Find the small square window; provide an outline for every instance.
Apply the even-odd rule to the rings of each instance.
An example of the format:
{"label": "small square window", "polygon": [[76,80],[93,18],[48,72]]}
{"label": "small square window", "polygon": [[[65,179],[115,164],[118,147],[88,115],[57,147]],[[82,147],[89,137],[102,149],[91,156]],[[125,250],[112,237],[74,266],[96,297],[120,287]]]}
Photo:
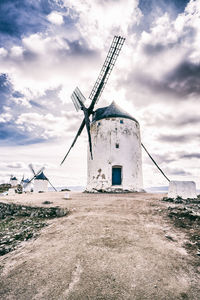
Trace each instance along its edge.
{"label": "small square window", "polygon": [[120,120],[120,123],[123,124],[125,122],[122,120]]}
{"label": "small square window", "polygon": [[96,125],[100,126],[101,124],[101,122],[97,122],[99,123]]}
{"label": "small square window", "polygon": [[116,148],[119,148],[119,143],[116,143]]}

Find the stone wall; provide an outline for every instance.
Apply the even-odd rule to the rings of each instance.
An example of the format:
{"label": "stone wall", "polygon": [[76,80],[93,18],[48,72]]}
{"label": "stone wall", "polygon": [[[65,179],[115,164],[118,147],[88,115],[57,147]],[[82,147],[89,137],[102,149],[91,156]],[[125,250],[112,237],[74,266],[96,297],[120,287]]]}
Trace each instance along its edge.
{"label": "stone wall", "polygon": [[34,207],[21,205],[17,205],[13,203],[8,204],[6,203],[0,203],[0,219],[3,219],[8,216],[19,216],[43,218],[48,218],[61,217],[66,215],[70,212],[66,209],[57,207]]}

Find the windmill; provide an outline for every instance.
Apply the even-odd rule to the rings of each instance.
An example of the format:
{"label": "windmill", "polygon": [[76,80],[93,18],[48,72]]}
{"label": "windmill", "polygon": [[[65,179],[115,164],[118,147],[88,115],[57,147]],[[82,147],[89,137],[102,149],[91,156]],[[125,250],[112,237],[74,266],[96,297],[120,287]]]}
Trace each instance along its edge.
{"label": "windmill", "polygon": [[[61,163],[63,163],[74,145],[78,137],[81,133],[85,125],[88,133],[88,176],[86,192],[107,192],[142,191],[142,171],[141,146],[139,122],[113,102],[107,107],[100,108],[94,111],[94,108],[99,99],[106,84],[125,40],[122,36],[115,36],[113,40],[107,56],[96,82],[89,97],[91,101],[90,107],[86,108],[84,104],[85,98],[77,86],[71,97],[77,112],[80,108],[84,114],[84,118],[70,148]],[[92,122],[89,121],[92,114]]]}
{"label": "windmill", "polygon": [[18,181],[16,177],[12,175],[10,175],[10,183],[12,187],[16,187],[18,185]]}
{"label": "windmill", "polygon": [[113,40],[108,53],[105,61],[95,84],[90,94],[89,98],[91,101],[90,107],[86,108],[84,104],[86,99],[81,92],[78,87],[73,92],[71,97],[75,107],[77,111],[81,109],[84,114],[84,118],[76,135],[73,141],[71,146],[60,164],[62,165],[78,138],[82,132],[86,124],[88,136],[89,148],[91,159],[93,159],[92,146],[91,136],[90,131],[90,117],[94,112],[94,106],[98,101],[104,89],[118,56],[123,45],[125,40],[126,39],[120,36],[114,36]]}
{"label": "windmill", "polygon": [[32,173],[33,173],[33,177],[26,183],[24,185],[24,189],[26,189],[28,185],[30,185],[33,180],[34,180],[34,192],[44,192],[48,191],[48,183],[52,186],[55,191],[57,191],[56,189],[51,183],[48,178],[44,175],[43,170],[44,172],[45,167],[43,167],[36,172],[35,171],[32,164],[29,164],[29,167]]}

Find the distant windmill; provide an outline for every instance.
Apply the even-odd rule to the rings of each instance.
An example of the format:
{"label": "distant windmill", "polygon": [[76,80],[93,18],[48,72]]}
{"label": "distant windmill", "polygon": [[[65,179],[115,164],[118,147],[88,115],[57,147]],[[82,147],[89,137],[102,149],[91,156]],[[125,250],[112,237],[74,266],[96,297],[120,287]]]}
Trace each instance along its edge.
{"label": "distant windmill", "polygon": [[33,176],[24,186],[24,188],[28,188],[27,187],[34,179],[34,192],[47,192],[48,190],[48,183],[52,186],[55,191],[57,191],[56,189],[51,183],[48,178],[44,175],[43,170],[44,172],[45,167],[42,167],[39,171],[35,172],[35,171],[32,164],[29,164],[29,167],[33,174]]}
{"label": "distant windmill", "polygon": [[20,184],[22,188],[22,192],[26,192],[24,193],[28,192],[31,192],[32,188],[32,184],[28,178],[26,179],[24,179],[24,174],[21,180]]}
{"label": "distant windmill", "polygon": [[16,187],[18,185],[18,181],[16,177],[12,175],[10,177],[10,183],[12,187]]}

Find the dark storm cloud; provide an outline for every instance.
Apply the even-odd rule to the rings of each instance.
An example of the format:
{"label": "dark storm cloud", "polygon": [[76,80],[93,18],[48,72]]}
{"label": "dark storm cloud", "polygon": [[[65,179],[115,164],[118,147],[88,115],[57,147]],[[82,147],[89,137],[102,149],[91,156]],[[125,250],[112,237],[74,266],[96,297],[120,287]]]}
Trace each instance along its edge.
{"label": "dark storm cloud", "polygon": [[200,134],[175,134],[177,135],[172,134],[164,135],[166,134],[162,134],[157,137],[157,140],[161,142],[172,143],[182,143],[182,144],[195,140],[199,140],[200,138]]}
{"label": "dark storm cloud", "polygon": [[19,162],[14,162],[16,163],[7,164],[6,167],[9,168],[20,169],[24,167],[24,164]]}
{"label": "dark storm cloud", "polygon": [[148,125],[159,126],[159,127],[163,126],[167,126],[166,125],[171,127],[178,128],[188,126],[196,125],[200,123],[200,114],[198,115],[197,113],[199,112],[193,112],[193,115],[190,111],[187,115],[187,110],[184,114],[180,113],[174,115],[174,111],[172,114],[161,114],[161,112],[158,116],[156,115],[150,117],[152,118],[149,118],[149,113],[145,113],[143,116],[143,120],[147,126]]}
{"label": "dark storm cloud", "polygon": [[185,116],[180,115],[182,116],[176,116],[178,117],[174,118],[174,124],[178,126],[184,126],[191,125],[195,125],[200,123],[200,115],[194,116],[196,115],[192,116],[183,115]]}
{"label": "dark storm cloud", "polygon": [[0,112],[2,112],[3,108],[4,105],[8,103],[6,102],[10,102],[9,95],[13,94],[12,93],[12,84],[10,82],[9,78],[6,73],[5,75],[4,73],[0,74]]}
{"label": "dark storm cloud", "polygon": [[[196,96],[200,95],[200,64],[194,64],[187,61],[184,61],[177,66],[162,78],[159,80],[152,77],[144,74],[140,71],[134,73],[130,73],[127,79],[124,83],[129,88],[134,90],[134,85],[137,84],[143,89],[149,90],[157,94],[165,94],[169,96],[167,101],[174,101],[178,99],[181,101],[187,101],[187,97],[191,95]],[[161,97],[159,101],[162,101],[162,97]],[[163,101],[166,101],[165,97]]]}
{"label": "dark storm cloud", "polygon": [[161,16],[165,13],[167,13],[173,18],[175,18],[179,13],[183,12],[185,8],[189,1],[190,0],[140,0],[139,3],[139,7],[142,12],[143,16],[142,21],[139,26],[142,30],[149,30],[149,25],[153,23],[157,18]]}
{"label": "dark storm cloud", "polygon": [[[144,30],[148,32],[150,31],[151,24],[153,24],[157,19],[158,18],[162,16],[166,13],[168,13],[172,19],[175,19],[178,14],[184,11],[185,7],[189,1],[189,0],[178,1],[174,0],[140,0],[139,3],[139,7],[143,15],[143,19],[142,17],[140,24],[138,26],[138,31],[140,32]],[[146,51],[152,51],[152,54],[156,52],[156,51],[160,51],[162,50],[162,46],[157,45],[156,47],[147,47]]]}
{"label": "dark storm cloud", "polygon": [[166,42],[162,44],[161,42],[155,43],[147,43],[143,45],[143,48],[144,54],[151,56],[155,56],[160,54],[171,49],[181,46],[184,42],[189,43],[191,43],[194,39],[196,35],[196,31],[194,28],[187,26],[186,25],[183,29],[182,35],[181,36],[177,36],[177,40],[173,42]]}
{"label": "dark storm cloud", "polygon": [[36,1],[32,0],[1,0],[0,3],[0,46],[4,46],[8,44],[13,42],[17,43],[17,40],[21,38],[21,36],[41,31],[45,29],[49,23],[45,17],[53,10],[61,10],[60,6],[53,0],[40,0]]}
{"label": "dark storm cloud", "polygon": [[194,64],[187,61],[184,61],[179,65],[166,76],[165,81],[167,86],[170,86],[172,83],[176,85],[171,89],[177,94],[181,96],[187,96],[191,94],[200,94],[200,64]]}
{"label": "dark storm cloud", "polygon": [[170,169],[172,170],[168,169],[168,174],[171,175],[184,175],[188,176],[193,175],[189,172],[185,171],[182,169]]}
{"label": "dark storm cloud", "polygon": [[7,122],[5,123],[0,123],[0,144],[1,146],[16,145],[25,145],[39,143],[44,141],[44,139],[42,137],[41,139],[39,133],[38,136],[34,136],[31,132],[31,134],[28,132],[20,130],[15,124],[14,122]]}
{"label": "dark storm cloud", "polygon": [[[17,119],[21,114],[30,110],[30,108],[23,105],[20,105],[11,99],[17,98],[16,99],[20,98],[25,101],[23,94],[18,91],[15,91],[13,86],[7,74],[0,74],[0,116],[4,117],[4,112],[10,116],[8,120],[0,121],[0,146],[7,145],[13,145],[17,144],[18,145],[33,144],[41,142],[47,140],[41,137],[44,130],[43,128],[40,128],[40,124],[35,124],[36,126],[34,132],[26,129],[24,126],[23,130],[16,122]],[[41,106],[33,101],[32,100],[32,104],[36,107]],[[34,108],[32,106],[32,112],[34,112]],[[7,112],[6,108],[10,109]]]}
{"label": "dark storm cloud", "polygon": [[84,57],[89,57],[89,59],[96,58],[98,58],[99,52],[96,50],[90,49],[90,48],[87,42],[82,38],[78,39],[80,40],[69,41],[68,39],[63,39],[63,41],[67,44],[62,49],[56,50],[55,56],[56,55],[61,59],[59,60],[67,59],[71,56]]}
{"label": "dark storm cloud", "polygon": [[[175,155],[168,152],[169,153],[167,153],[163,155],[152,153],[151,154],[151,155],[158,165],[161,165],[163,163],[168,164],[177,160],[177,156],[176,158]],[[152,164],[152,160],[146,155],[146,152],[144,158],[144,162],[148,164]]]}
{"label": "dark storm cloud", "polygon": [[192,158],[190,159],[195,158],[200,159],[200,153],[187,153],[179,156],[181,157],[179,158]]}
{"label": "dark storm cloud", "polygon": [[11,95],[15,98],[22,98],[25,96],[23,94],[17,91],[16,91]]}

